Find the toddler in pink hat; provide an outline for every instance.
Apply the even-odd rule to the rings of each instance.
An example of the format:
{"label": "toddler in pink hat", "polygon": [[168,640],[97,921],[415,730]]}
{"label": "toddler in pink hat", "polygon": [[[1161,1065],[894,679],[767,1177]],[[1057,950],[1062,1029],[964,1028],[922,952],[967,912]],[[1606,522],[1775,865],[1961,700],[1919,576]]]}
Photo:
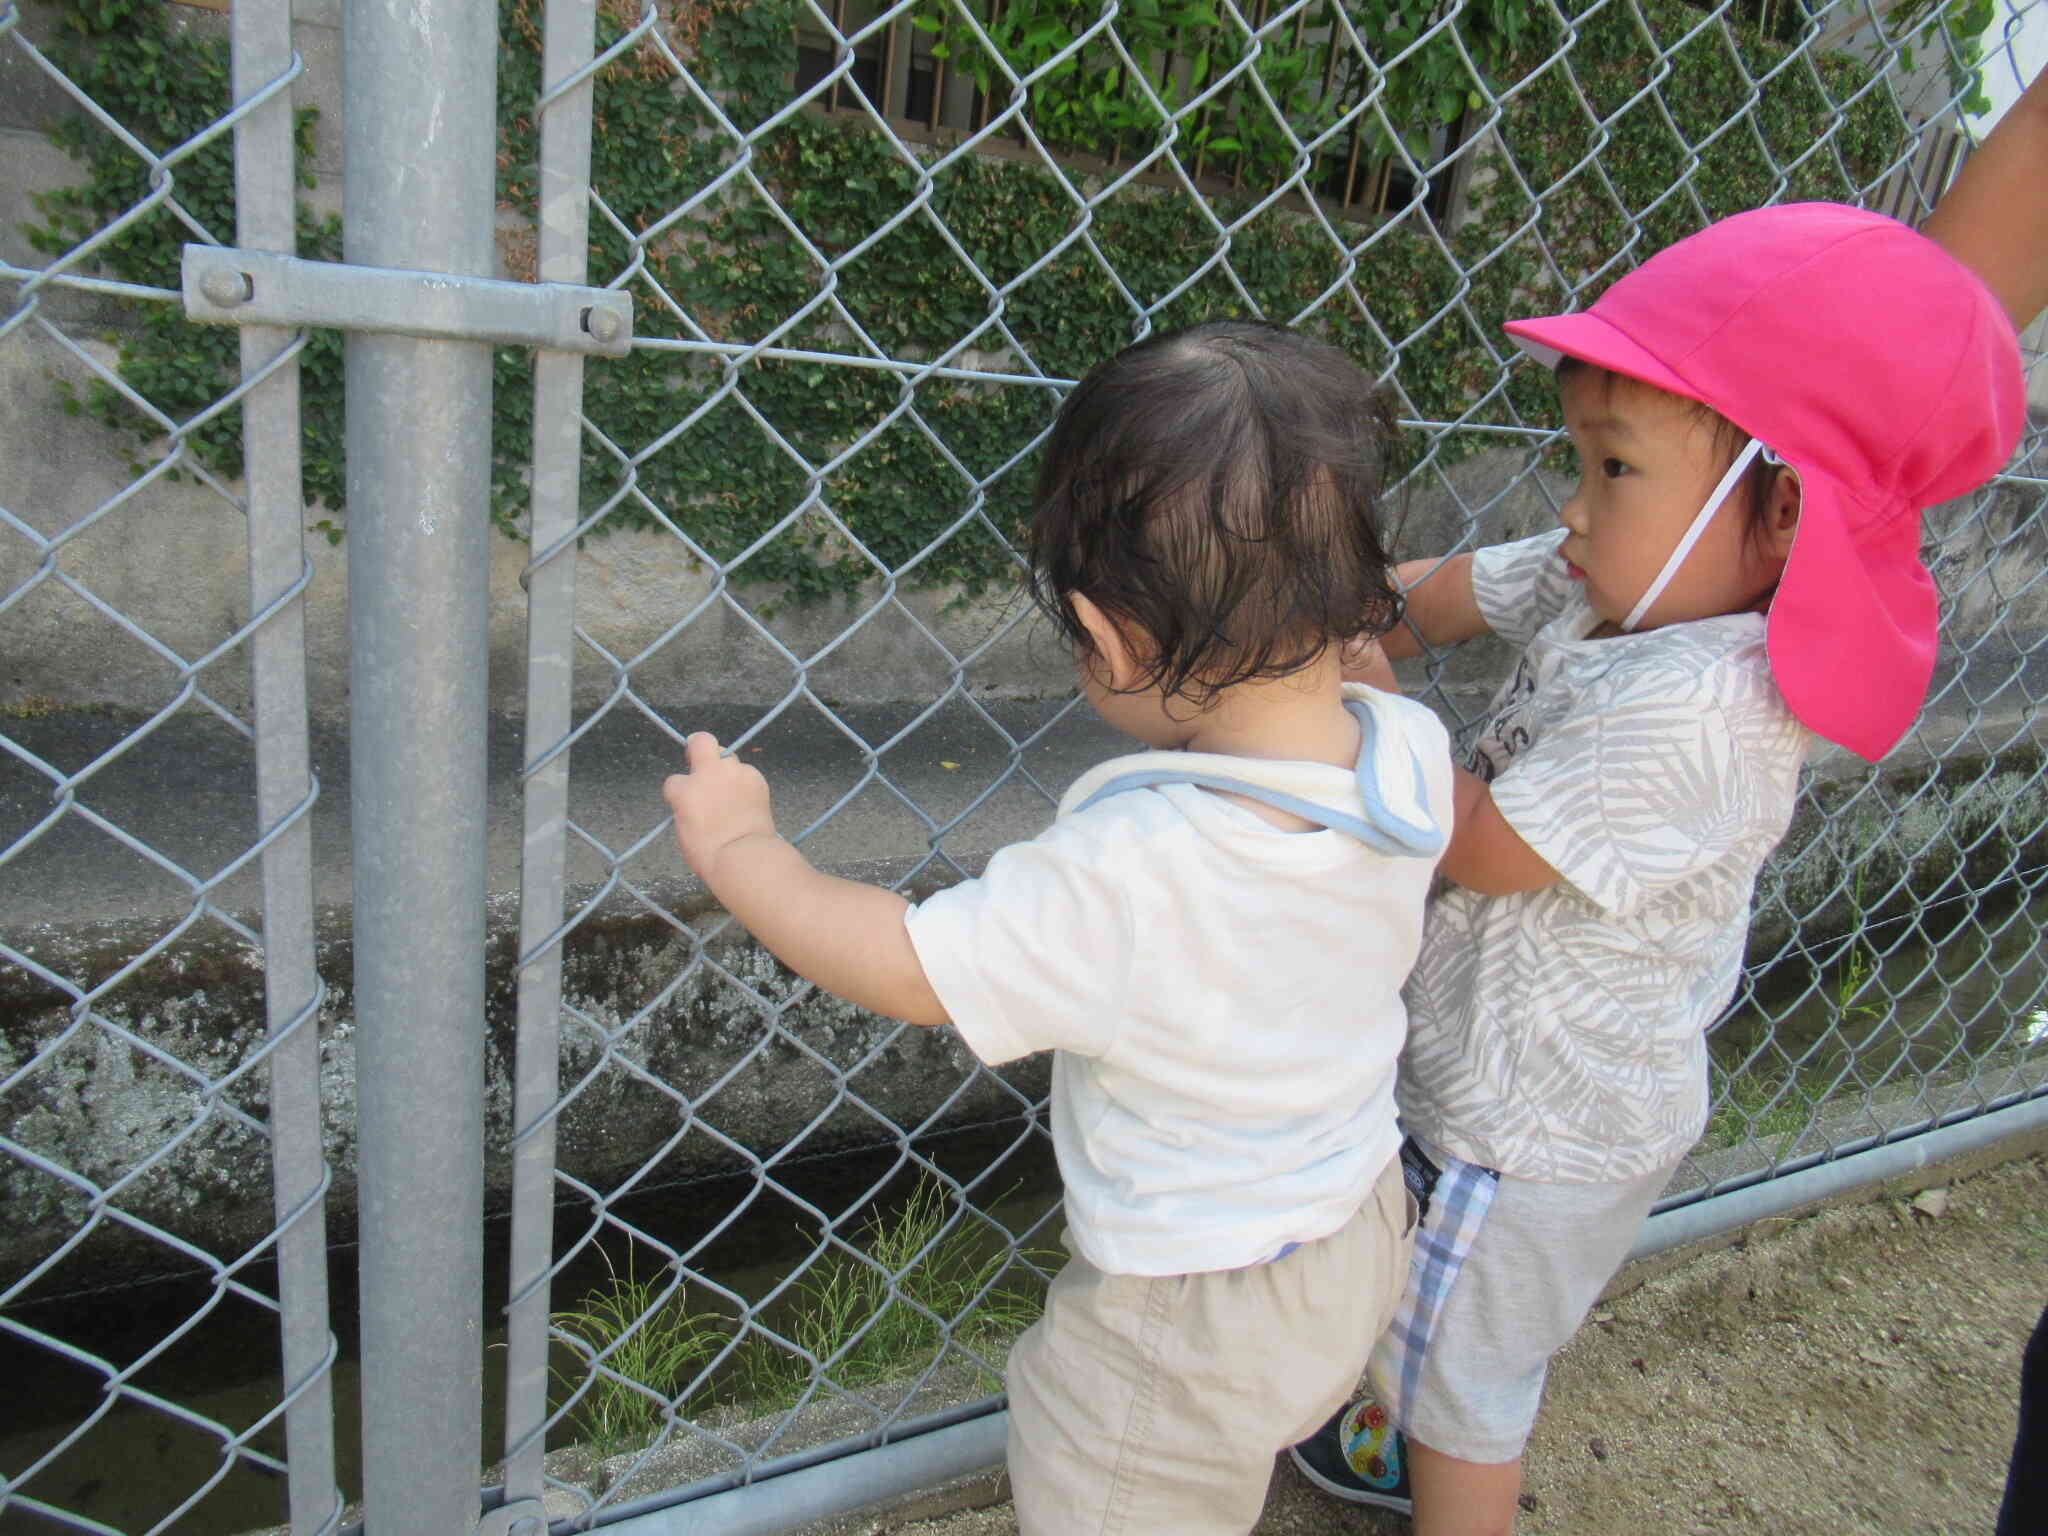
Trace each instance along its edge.
{"label": "toddler in pink hat", "polygon": [[[1643,1219],[1703,1130],[1708,1111],[1706,1035],[1738,983],[1755,875],[1790,823],[1799,771],[1814,734],[1874,761],[1901,739],[1923,702],[1936,650],[1936,591],[1919,558],[1921,508],[1978,487],[2006,463],[2024,423],[2024,388],[2013,325],[1980,281],[1939,247],[1897,221],[1847,206],[1795,203],[1729,218],[1655,255],[1582,312],[1509,323],[1510,337],[1553,369],[1581,478],[1550,534],[1399,569],[1410,626],[1384,638],[1390,657],[1494,632],[1521,650],[1458,779],[1456,825],[1407,993],[1411,1031],[1398,1073],[1407,1178],[1424,1209],[1405,1301],[1371,1361],[1370,1391],[1292,1453],[1311,1481],[1354,1502],[1419,1508],[1420,1529],[1508,1530],[1547,1366],[1627,1255]],[[1372,651],[1358,675],[1392,681]]]}

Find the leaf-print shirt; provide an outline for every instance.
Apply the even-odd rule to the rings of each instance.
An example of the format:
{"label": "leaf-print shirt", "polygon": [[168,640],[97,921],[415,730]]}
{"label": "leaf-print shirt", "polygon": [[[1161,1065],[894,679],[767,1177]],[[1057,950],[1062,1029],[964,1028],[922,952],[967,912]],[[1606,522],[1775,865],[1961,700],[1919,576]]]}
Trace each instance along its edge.
{"label": "leaf-print shirt", "polygon": [[1563,530],[1475,553],[1473,591],[1489,627],[1522,650],[1467,758],[1510,826],[1563,877],[1548,889],[1496,897],[1445,884],[1431,903],[1420,958],[1406,988],[1412,1031],[1400,1066],[1399,1097],[1406,1130],[1462,1159],[1530,1180],[1558,1183],[1622,1182],[1674,1164],[1695,1144],[1707,1117],[1705,1036],[1738,982],[1754,884],[1761,863],[1787,830],[1809,735],[1785,706],[1768,671],[1763,614],[1735,614],[1611,638],[1586,639],[1599,623],[1557,552]]}

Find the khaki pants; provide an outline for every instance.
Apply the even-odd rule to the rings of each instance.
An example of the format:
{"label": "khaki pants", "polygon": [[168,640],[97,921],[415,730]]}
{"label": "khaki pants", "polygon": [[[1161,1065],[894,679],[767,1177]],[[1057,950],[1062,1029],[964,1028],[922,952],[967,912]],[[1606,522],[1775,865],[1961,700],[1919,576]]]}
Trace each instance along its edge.
{"label": "khaki pants", "polygon": [[1277,1452],[1306,1437],[1347,1401],[1407,1279],[1414,1211],[1394,1158],[1357,1215],[1338,1232],[1303,1246],[1280,1260],[1236,1270],[1162,1277],[1103,1274],[1076,1254],[1052,1284],[1044,1316],[1019,1339],[1010,1354],[1008,1464],[1021,1536],[1243,1536],[1261,1512]]}

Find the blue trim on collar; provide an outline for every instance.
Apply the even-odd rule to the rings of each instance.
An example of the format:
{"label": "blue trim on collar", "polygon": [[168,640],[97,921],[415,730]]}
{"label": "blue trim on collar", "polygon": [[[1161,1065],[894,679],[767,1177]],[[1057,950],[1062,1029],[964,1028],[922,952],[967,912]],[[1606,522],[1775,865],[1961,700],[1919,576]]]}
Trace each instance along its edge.
{"label": "blue trim on collar", "polygon": [[[1438,858],[1446,847],[1447,832],[1433,820],[1414,822],[1393,811],[1386,803],[1373,761],[1376,724],[1368,707],[1354,699],[1344,704],[1361,726],[1361,742],[1354,775],[1366,815],[1359,817],[1296,796],[1221,774],[1184,773],[1166,769],[1138,770],[1109,780],[1074,809],[1077,813],[1118,792],[1182,784],[1233,793],[1279,809],[1330,830],[1344,832],[1375,851],[1388,856]],[[1427,782],[1420,757],[1411,744],[1408,749],[1416,803],[1428,806]]]}

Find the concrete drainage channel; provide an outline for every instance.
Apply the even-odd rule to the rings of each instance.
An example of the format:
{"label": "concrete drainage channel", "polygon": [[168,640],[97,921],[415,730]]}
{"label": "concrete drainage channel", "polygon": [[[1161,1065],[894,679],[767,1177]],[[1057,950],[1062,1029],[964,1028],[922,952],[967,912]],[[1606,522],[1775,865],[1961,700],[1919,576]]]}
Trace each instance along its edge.
{"label": "concrete drainage channel", "polygon": [[[1937,718],[1920,735],[1929,757],[1888,762],[1879,793],[1844,794],[1855,778],[1821,779],[1760,892],[1751,963],[1768,963],[1792,938],[1811,956],[1863,925],[1913,911],[1911,894],[1875,902],[1897,880],[1904,892],[1935,891],[1967,916],[1972,878],[1991,884],[2048,866],[2048,783],[2039,778],[2040,748],[2023,735],[1995,761],[1934,750],[2013,738],[2020,728],[1982,710],[1948,728]],[[32,848],[0,892],[0,931],[54,973],[97,978],[115,969],[183,916],[190,899],[110,841],[60,828]],[[0,1135],[104,1186],[201,1109],[187,1080],[124,1049],[80,1040],[0,1103]],[[330,1235],[345,1242],[354,1228],[354,1099],[344,742],[320,738],[314,839],[320,912],[322,1089]],[[115,990],[102,1011],[158,1030],[202,1066],[241,1061],[263,1030],[260,957],[237,941],[208,939],[205,923]],[[208,802],[234,800],[243,765],[194,721],[189,732],[165,727],[125,755],[99,793],[102,812],[194,868],[209,868],[208,839],[232,844],[238,820]],[[221,1124],[194,1137],[125,1197],[139,1213],[215,1252],[235,1253],[270,1230],[268,1175],[252,1135]],[[502,1206],[517,912],[516,730],[508,722],[494,738],[493,931],[487,957],[490,1208]],[[601,1023],[617,1025],[687,960],[671,926],[616,899],[580,928],[569,946],[567,997]],[[719,1074],[758,1036],[758,1017],[725,994],[688,988],[643,1030],[647,1067],[684,1091]],[[657,788],[674,755],[665,735],[621,722],[613,738],[590,741],[590,770],[577,775],[578,821],[599,834],[643,831],[661,815]],[[563,1119],[563,1167],[592,1181],[633,1169],[675,1129],[669,1097],[590,1094]],[[939,717],[886,762],[887,773],[920,805],[963,803],[1006,759],[965,711]],[[856,757],[838,731],[800,715],[757,738],[785,828],[801,828],[831,804]],[[722,1130],[738,1142],[771,1151],[807,1124],[829,1089],[778,1057],[737,1079],[717,1100]],[[970,1061],[944,1030],[906,1035],[862,1074],[863,1093],[899,1126],[920,1124],[936,1101],[928,1083],[961,1077]],[[79,1213],[76,1189],[11,1159],[0,1170],[0,1194],[14,1218],[0,1236],[0,1277],[26,1273]],[[862,799],[843,809],[807,845],[821,862],[868,879],[909,870],[907,822]],[[69,1027],[66,997],[12,967],[0,975],[0,1064],[9,1070]],[[1034,831],[1050,812],[1042,795],[1013,781],[946,838],[949,855],[972,871],[994,846]],[[1119,740],[1078,708],[1062,716],[1024,758],[1034,777],[1055,792]],[[11,726],[54,761],[98,750],[119,722],[60,716]],[[666,844],[654,844],[626,872],[640,889],[683,913],[703,903]],[[117,1228],[93,1251],[93,1285],[162,1271],[166,1251]],[[796,1029],[855,1048],[883,1027],[837,1001],[812,998],[791,1019]],[[0,834],[45,813],[26,774],[0,758]],[[733,1172],[734,1162],[705,1143],[663,1162],[668,1182]],[[1014,1096],[982,1090],[950,1107],[945,1126],[976,1124],[1016,1112]],[[806,1151],[876,1139],[873,1120],[824,1125]],[[1012,731],[1033,729],[1060,706],[1010,705]],[[1004,1074],[1028,1096],[1043,1093],[1043,1062]],[[752,713],[711,711],[691,725],[726,731]],[[747,945],[727,957],[739,974],[771,964]],[[565,1082],[586,1042],[565,1031]],[[257,1106],[258,1080],[235,1090]],[[857,729],[888,730],[855,714]]]}
{"label": "concrete drainage channel", "polygon": [[[1887,764],[1880,794],[1849,795],[1852,779],[1821,780],[1761,906],[1753,958],[1771,957],[1793,934],[1809,953],[1884,913],[1853,909],[1859,868],[1869,891],[1889,849],[1923,849],[1924,873],[1900,868],[1910,890],[1955,889],[1957,868],[2010,877],[2048,867],[2048,798],[2036,780],[2040,749],[2024,738],[1993,761],[1962,755],[1961,742],[2005,742],[2020,726],[1981,710],[1946,727],[1939,718],[1921,733],[1930,757]],[[0,1135],[104,1186],[201,1108],[185,1083],[127,1050],[79,1042],[0,1104]],[[30,850],[35,867],[0,891],[0,922],[38,962],[63,975],[104,975],[172,925],[190,899],[170,882],[154,885],[120,849],[52,837]],[[324,980],[323,1094],[339,1336],[352,1345],[353,1087],[347,910],[345,745],[330,736],[315,746],[323,787],[314,827]],[[827,1413],[762,1447],[764,1485],[748,1493],[746,1518],[812,1518],[1000,1460],[1001,1420],[972,1416],[847,1463],[813,1464],[823,1447],[874,1437],[871,1425],[836,1424]],[[199,722],[178,721],[145,739],[96,785],[99,809],[191,868],[209,868],[207,841],[238,822],[246,766]],[[204,1064],[238,1061],[263,1029],[258,957],[237,944],[192,938],[123,983],[107,1010],[178,1041],[179,1055]],[[212,1253],[240,1253],[270,1230],[272,1216],[261,1141],[226,1128],[203,1131],[126,1196],[144,1216]],[[568,992],[578,1007],[614,1023],[630,1014],[686,960],[666,925],[617,904],[580,932],[568,955]],[[506,721],[494,735],[494,930],[489,963],[492,1166],[502,1168],[512,994],[517,729]],[[169,1251],[102,1222],[100,1235],[24,1299],[35,1308],[147,1318],[145,1298],[179,1282],[133,1286],[178,1266]],[[576,816],[583,826],[643,829],[659,816],[658,784],[673,755],[666,736],[622,722],[578,759]],[[929,722],[884,767],[920,806],[960,804],[1007,763],[999,742],[964,709]],[[1749,1220],[1819,1180],[1863,1181],[1947,1145],[2038,1124],[2039,1099],[1891,1148],[1668,1213],[1691,1224]],[[630,1095],[594,1101],[564,1119],[562,1165],[597,1188],[610,1188],[675,1130],[669,1101],[636,1106]],[[786,827],[801,828],[832,803],[856,758],[841,734],[796,713],[756,739]],[[758,1035],[752,1015],[703,994],[679,997],[647,1030],[647,1069],[681,1087],[714,1076]],[[74,1189],[10,1159],[0,1195],[12,1217],[0,1239],[0,1272],[11,1284],[75,1228],[84,1204]],[[795,1063],[770,1060],[719,1098],[722,1128],[763,1153],[781,1147],[817,1110]],[[919,1032],[886,1052],[862,1091],[899,1125],[917,1125],[965,1067],[944,1032]],[[611,1508],[646,1530],[741,1529],[690,1523],[725,1517],[719,1470],[651,1463]],[[903,871],[916,840],[887,808],[845,807],[812,844],[822,860],[869,877]],[[11,973],[0,1001],[0,1070],[11,1070],[69,1026],[64,999]],[[1119,743],[1082,711],[1068,711],[1026,755],[1026,767],[1053,792]],[[945,844],[962,863],[1043,823],[1045,797],[1021,785],[1001,791]],[[52,762],[93,755],[128,728],[110,717],[55,715],[9,728]],[[225,1309],[208,1325],[225,1337],[220,1351],[194,1347],[178,1394],[200,1389],[224,1352],[249,1355],[275,1322],[255,1309]],[[1902,1088],[1888,1108],[1857,1107],[1863,1119],[1784,1150],[1797,1159],[1814,1139],[1841,1141],[1945,1111],[1938,1086]],[[882,1027],[833,1002],[811,1001],[793,1027],[859,1051]],[[1012,1096],[966,1094],[932,1130],[934,1145],[1015,1116]],[[700,900],[662,846],[632,873],[639,887],[685,911]],[[875,1140],[873,1122],[853,1115],[814,1132],[822,1170]],[[14,835],[47,808],[0,762],[0,830]],[[896,1422],[964,1412],[986,1385],[944,1381]],[[679,1187],[733,1175],[731,1160],[665,1161],[659,1181]],[[14,1346],[9,1378],[32,1382],[66,1375],[47,1354]],[[991,706],[1021,736],[1059,715],[1059,703]],[[2040,1090],[2042,1051],[2027,1049],[2012,1063],[2011,1094]],[[841,710],[871,740],[897,727],[888,710]],[[663,1504],[692,1483],[699,1498],[682,1506],[633,1508],[641,1490]],[[1043,1068],[1026,1067],[1011,1084],[1030,1098],[1043,1093]],[[687,721],[729,735],[751,710]],[[59,1392],[16,1395],[17,1410],[63,1400]],[[1754,1147],[1729,1149],[1727,1172],[1759,1159]],[[60,1282],[89,1268],[98,1298]],[[766,962],[741,951],[727,957],[737,971]],[[794,1211],[764,1213],[763,1226],[791,1225]],[[161,1326],[136,1322],[138,1338],[159,1338]]]}
{"label": "concrete drainage channel", "polygon": [[[710,1433],[673,1442],[643,1461],[638,1450],[609,1455],[578,1443],[571,1427],[554,1435],[548,1475],[598,1493],[618,1480],[628,1484],[614,1502],[630,1503],[680,1487],[721,1488],[741,1452],[758,1453],[769,1466],[807,1465],[824,1448],[874,1437],[877,1427],[943,1423],[1000,1387],[992,1374],[952,1367],[936,1371],[905,1406],[907,1383],[885,1382],[841,1396],[827,1392],[793,1418],[780,1409],[755,1418],[733,1397],[732,1372],[689,1404],[689,1417]],[[152,1529],[170,1506],[155,1485],[183,1495],[221,1462],[217,1440],[166,1432],[164,1416],[129,1402],[110,1411],[92,1436],[90,1453],[59,1467],[72,1507],[116,1530]],[[277,1401],[277,1329],[267,1314],[224,1305],[141,1381],[149,1389],[224,1424],[251,1423]],[[158,1279],[32,1303],[10,1314],[99,1358],[130,1361],[217,1299],[206,1276]],[[29,1466],[67,1430],[99,1407],[98,1378],[0,1332],[0,1377],[39,1387],[9,1395],[0,1413],[0,1466]],[[1057,1199],[1057,1176],[1043,1138],[1031,1137],[1025,1155],[1006,1154],[1023,1128],[1015,1121],[925,1137],[919,1150],[962,1180],[996,1165],[1007,1197],[988,1214],[1013,1229],[1029,1225]],[[766,1203],[704,1255],[702,1272],[753,1303],[766,1295],[815,1245],[792,1206]],[[342,1353],[334,1365],[338,1477],[348,1498],[359,1493],[356,1251],[347,1244],[332,1250],[334,1327]],[[890,1146],[787,1162],[778,1172],[793,1194],[829,1211],[851,1208],[888,1170],[897,1150]],[[732,1176],[659,1191],[621,1205],[620,1219],[679,1245],[704,1226],[706,1209],[725,1210],[744,1196],[748,1179]],[[277,1517],[278,1488],[247,1468],[235,1470],[177,1530],[210,1536],[267,1528]],[[505,1222],[488,1223],[483,1392],[490,1402],[503,1393]],[[614,1241],[587,1251],[557,1277],[554,1299],[568,1308],[635,1262],[632,1244]],[[563,1207],[559,1244],[564,1250],[587,1225],[583,1212]],[[799,1302],[784,1300],[766,1314],[771,1325],[788,1330]],[[692,1312],[717,1305],[704,1289],[692,1286],[687,1299]],[[260,1269],[242,1277],[259,1291],[272,1282]],[[900,1199],[900,1180],[879,1203],[885,1211]],[[564,1372],[580,1369],[580,1357],[562,1351]],[[584,1503],[567,1495],[562,1514]]]}

